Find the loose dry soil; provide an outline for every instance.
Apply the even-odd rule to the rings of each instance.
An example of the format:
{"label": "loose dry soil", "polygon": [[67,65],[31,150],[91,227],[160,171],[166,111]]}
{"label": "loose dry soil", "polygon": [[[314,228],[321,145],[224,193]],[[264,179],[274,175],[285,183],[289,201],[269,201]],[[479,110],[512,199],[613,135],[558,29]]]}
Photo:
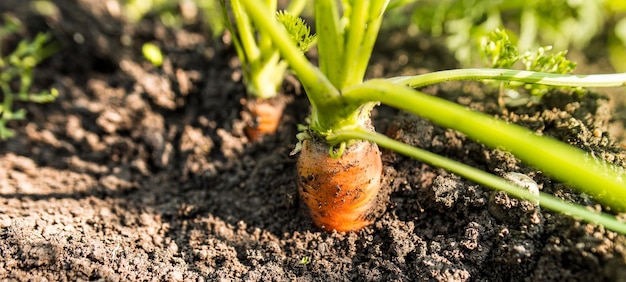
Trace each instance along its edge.
{"label": "loose dry soil", "polygon": [[[240,101],[245,95],[237,59],[227,37],[213,39],[198,25],[174,30],[148,18],[134,26],[121,19],[115,1],[55,0],[59,12],[45,17],[34,14],[22,0],[1,0],[0,11],[10,11],[27,25],[20,35],[2,42],[2,47],[13,46],[22,38],[48,29],[65,47],[37,69],[35,91],[55,86],[61,94],[53,104],[18,104],[29,111],[28,120],[10,123],[17,137],[0,143],[0,280],[35,281],[234,281],[418,281],[626,281],[626,237],[597,226],[534,207],[425,164],[384,150],[385,189],[380,201],[387,209],[374,224],[357,233],[326,233],[315,227],[302,211],[295,185],[295,157],[288,155],[296,142],[296,124],[304,122],[309,105],[298,83],[291,77],[283,87],[289,102],[278,133],[253,144],[244,137]],[[619,165],[624,165],[624,151],[609,138],[610,127],[620,134],[619,119],[613,118],[611,100],[604,94],[576,95],[558,90],[546,96],[543,101],[504,109],[497,106],[494,88],[472,83],[434,86],[423,90],[570,143]],[[594,202],[498,150],[489,149],[453,131],[439,127],[419,118],[380,106],[373,115],[377,129],[401,140],[498,175],[510,172],[524,173],[537,182],[541,190],[598,209]],[[436,40],[388,32],[379,43],[368,77],[416,73],[456,67],[454,60]],[[159,44],[167,57],[162,67],[154,67],[141,57],[140,48],[145,41]]]}

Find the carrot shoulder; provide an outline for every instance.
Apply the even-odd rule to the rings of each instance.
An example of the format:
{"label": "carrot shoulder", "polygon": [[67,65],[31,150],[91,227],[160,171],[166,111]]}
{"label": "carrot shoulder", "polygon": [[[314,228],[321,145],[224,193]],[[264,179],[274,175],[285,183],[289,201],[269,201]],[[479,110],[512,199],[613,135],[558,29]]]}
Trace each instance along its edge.
{"label": "carrot shoulder", "polygon": [[276,98],[272,99],[265,99],[265,100],[251,98],[243,102],[244,106],[244,112],[249,113],[250,117],[245,128],[245,132],[247,136],[252,142],[264,135],[273,134],[278,128],[283,111],[285,107],[285,101]]}
{"label": "carrot shoulder", "polygon": [[298,179],[297,181],[300,197],[307,206],[313,221],[317,226],[327,231],[337,230],[341,232],[358,230],[372,223],[370,212],[374,207],[376,200],[376,196],[380,190],[382,177],[382,164],[380,151],[376,144],[364,141],[349,146],[340,158],[332,158],[329,154],[329,147],[324,143],[308,139],[304,141],[297,164]]}

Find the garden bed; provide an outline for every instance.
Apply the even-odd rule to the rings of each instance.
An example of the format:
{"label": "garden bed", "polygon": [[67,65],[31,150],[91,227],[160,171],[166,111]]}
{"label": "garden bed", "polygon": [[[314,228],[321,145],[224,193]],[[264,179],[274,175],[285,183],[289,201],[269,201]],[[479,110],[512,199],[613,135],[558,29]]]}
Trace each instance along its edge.
{"label": "garden bed", "polygon": [[[124,22],[106,2],[57,0],[60,14],[45,18],[28,13],[27,7],[13,0],[0,3],[0,11],[12,10],[28,26],[23,35],[49,30],[66,46],[37,69],[35,89],[56,87],[61,95],[51,105],[19,104],[29,110],[28,120],[10,123],[17,136],[0,144],[0,277],[22,280],[94,280],[117,281],[154,280],[182,281],[227,279],[257,281],[346,281],[485,280],[622,281],[626,275],[626,237],[562,215],[532,207],[410,158],[383,149],[385,185],[379,199],[380,215],[376,223],[357,233],[327,233],[315,227],[304,212],[296,188],[295,157],[289,154],[296,144],[296,125],[305,121],[309,105],[296,79],[288,79],[284,86],[288,104],[278,133],[252,143],[246,139],[240,114],[245,93],[235,53],[227,37],[213,39],[198,28],[171,29],[148,19],[135,26]],[[475,83],[448,83],[423,90],[573,144],[619,165],[624,165],[624,151],[608,137],[614,118],[609,97],[601,93],[576,95],[558,90],[548,94],[540,103],[502,109],[498,105],[495,88]],[[590,199],[571,190],[499,150],[494,150],[414,116],[383,107],[373,113],[377,130],[392,137],[498,175],[514,171],[531,177],[543,191],[596,208]],[[454,68],[456,64],[435,39],[408,37],[389,32],[377,45],[369,78]],[[148,41],[159,42],[167,59],[159,69],[141,57],[141,43]]]}

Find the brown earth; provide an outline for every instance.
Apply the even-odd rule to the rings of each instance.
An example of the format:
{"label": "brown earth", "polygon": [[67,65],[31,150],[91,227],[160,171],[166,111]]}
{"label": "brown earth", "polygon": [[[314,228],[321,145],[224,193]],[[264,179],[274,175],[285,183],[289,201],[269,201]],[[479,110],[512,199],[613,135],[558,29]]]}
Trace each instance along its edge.
{"label": "brown earth", "polygon": [[[240,116],[244,89],[233,49],[220,38],[211,40],[199,25],[173,30],[147,18],[136,26],[121,20],[112,1],[56,0],[60,13],[46,17],[36,16],[19,0],[2,0],[0,11],[11,11],[27,24],[23,37],[48,29],[66,46],[37,69],[35,90],[56,86],[61,95],[53,104],[18,104],[29,111],[28,120],[10,123],[17,136],[0,144],[0,280],[68,281],[83,280],[118,281],[154,280],[171,281],[217,280],[278,281],[403,281],[429,280],[450,281],[626,281],[626,236],[559,214],[539,209],[467,181],[452,174],[389,151],[383,151],[385,185],[381,203],[387,208],[375,224],[357,233],[326,233],[313,226],[300,205],[295,184],[295,158],[289,155],[295,143],[296,124],[304,122],[309,105],[296,80],[288,79],[283,90],[290,99],[278,133],[253,143],[247,141]],[[608,136],[613,119],[610,99],[604,94],[577,95],[559,90],[549,94],[540,102],[502,109],[498,105],[492,87],[469,83],[434,86],[424,90],[568,142],[623,166],[624,153]],[[576,193],[499,150],[489,149],[454,131],[438,127],[425,120],[381,106],[373,113],[377,131],[392,133],[392,137],[499,175],[509,172],[524,173],[536,181],[542,191],[598,209],[590,198]],[[456,67],[450,55],[434,39],[408,38],[399,33],[380,41],[368,76],[386,76]],[[154,67],[141,57],[140,45],[147,41],[158,43],[167,57],[162,68]],[[18,37],[3,44],[16,44]]]}

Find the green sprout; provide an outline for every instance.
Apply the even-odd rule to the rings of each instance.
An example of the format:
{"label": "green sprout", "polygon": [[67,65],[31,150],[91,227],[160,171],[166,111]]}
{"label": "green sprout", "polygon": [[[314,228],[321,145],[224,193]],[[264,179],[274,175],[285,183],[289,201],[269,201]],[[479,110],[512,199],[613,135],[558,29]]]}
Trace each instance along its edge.
{"label": "green sprout", "polygon": [[301,266],[302,265],[306,265],[310,264],[311,260],[312,259],[308,256],[304,256],[300,261]]}
{"label": "green sprout", "polygon": [[488,36],[486,36],[481,39],[481,46],[480,50],[482,51],[484,57],[488,59],[492,68],[510,68],[520,60],[520,56],[516,46],[511,41],[507,33],[501,29],[497,29]]}
{"label": "green sprout", "polygon": [[[176,0],[120,0],[121,10],[126,19],[132,23],[136,24],[143,19],[147,17],[155,17],[166,26],[172,28],[181,28],[186,25],[194,25],[200,23],[211,33],[212,39],[221,35],[225,29],[223,20],[219,12],[215,13],[220,9],[218,0],[186,0],[182,1]],[[204,20],[199,21],[200,17]]]}
{"label": "green sprout", "polygon": [[[538,72],[560,74],[568,74],[572,73],[577,64],[571,61],[566,58],[567,50],[554,53],[548,53],[552,50],[552,46],[539,47],[536,51],[527,51],[521,56],[516,46],[512,43],[507,34],[503,29],[496,29],[495,31],[486,36],[481,39],[481,46],[480,50],[484,56],[489,60],[492,68],[512,68],[516,63],[521,62],[525,70],[529,71]],[[534,96],[540,97],[555,87],[535,84],[525,84],[525,88]],[[516,86],[515,83],[509,86]],[[505,85],[501,82],[500,86]]]}
{"label": "green sprout", "polygon": [[160,48],[154,44],[152,43],[144,43],[142,47],[142,52],[143,56],[155,66],[158,67],[162,65],[163,61],[163,55]]}
{"label": "green sprout", "polygon": [[577,64],[574,62],[570,61],[566,58],[567,50],[558,52],[554,54],[546,54],[547,52],[552,50],[553,46],[546,46],[538,48],[535,52],[528,51],[520,58],[527,70],[539,72],[566,74],[572,73]]}
{"label": "green sprout", "polygon": [[[54,88],[36,93],[31,93],[30,88],[33,82],[33,73],[34,67],[57,51],[60,47],[54,43],[50,43],[51,35],[47,33],[40,33],[31,41],[25,39],[19,42],[16,48],[6,56],[0,56],[0,92],[2,99],[0,106],[0,139],[6,139],[14,136],[14,132],[6,126],[9,121],[25,119],[26,111],[22,109],[15,110],[13,107],[15,101],[31,102],[38,103],[46,103],[54,101],[58,95],[58,91]],[[15,19],[5,15],[5,25],[0,28],[0,42],[8,36],[16,33],[20,27],[20,23]],[[15,86],[16,81],[20,86]]]}
{"label": "green sprout", "polygon": [[441,36],[449,49],[454,50],[455,56],[464,66],[470,66],[477,62],[478,53],[473,44],[467,44],[493,30],[498,27],[505,26],[514,28],[515,33],[520,35],[515,45],[521,50],[535,49],[546,44],[552,44],[558,51],[573,48],[580,50],[594,40],[598,40],[598,35],[605,31],[607,26],[611,28],[611,10],[618,14],[623,12],[610,7],[612,1],[580,1],[558,0],[498,1],[480,0],[467,1],[447,0],[419,0],[413,7],[411,21],[414,28],[421,32],[428,33],[436,37]]}
{"label": "green sprout", "polygon": [[[244,11],[239,0],[230,1],[231,7],[235,15],[232,21],[228,15],[226,1],[221,0],[224,16],[226,20],[226,26],[230,32],[239,58],[240,58],[243,70],[244,82],[247,87],[247,95],[264,99],[268,99],[277,95],[287,70],[288,63],[280,57],[280,53],[275,45],[263,30],[257,30],[255,26],[249,19]],[[283,23],[294,43],[298,45],[301,51],[306,51],[314,40],[314,36],[310,34],[310,28],[297,15],[301,12],[302,6],[296,3],[304,1],[295,1],[291,9],[276,12],[276,18]],[[265,2],[272,10],[276,10],[277,0],[270,0]]]}
{"label": "green sprout", "polygon": [[[309,126],[303,138],[326,144],[337,158],[342,158],[358,140],[367,140],[389,149],[452,172],[481,185],[506,192],[514,196],[531,201],[537,201],[537,195],[512,184],[500,177],[441,156],[397,141],[374,131],[371,126],[370,111],[378,102],[416,114],[442,126],[462,132],[467,136],[490,147],[508,151],[526,163],[588,195],[612,212],[626,212],[626,176],[623,169],[591,156],[582,150],[548,137],[538,135],[529,129],[500,120],[486,114],[473,111],[450,101],[422,93],[415,89],[447,81],[472,80],[493,80],[539,84],[553,86],[584,87],[620,87],[626,85],[626,74],[572,75],[505,69],[462,69],[442,71],[413,76],[396,77],[362,81],[382,19],[388,1],[380,0],[358,1],[341,1],[341,8],[335,0],[315,0],[316,31],[324,31],[318,33],[318,52],[319,68],[310,63],[277,20],[268,16],[275,12],[259,0],[241,0],[243,10],[258,29],[267,34],[303,84],[312,107]],[[585,208],[544,193],[539,193],[540,206],[602,225],[609,229],[626,234],[626,224],[609,214],[593,212]],[[309,181],[304,177],[298,181]]]}
{"label": "green sprout", "polygon": [[567,51],[562,51],[552,54],[548,53],[554,48],[550,46],[539,47],[535,52],[529,51],[520,56],[518,49],[511,41],[507,33],[502,29],[496,29],[495,31],[486,36],[481,39],[481,51],[486,58],[490,61],[490,67],[495,68],[510,68],[517,63],[521,61],[527,71],[562,74],[567,74],[572,73],[577,64],[568,60],[566,57]]}
{"label": "green sprout", "polygon": [[316,35],[311,34],[310,27],[305,23],[303,19],[287,11],[277,11],[277,19],[283,24],[286,29],[292,40],[300,49],[303,53],[308,51],[310,47],[312,47],[316,39]]}
{"label": "green sprout", "polygon": [[[546,52],[552,50],[552,46],[539,47],[536,52],[527,51],[520,59],[527,71],[528,70],[547,73],[566,74],[572,73],[577,64],[574,62],[568,60],[565,56],[567,54],[567,50],[562,51],[552,54],[546,54]],[[530,91],[531,95],[541,97],[555,87],[552,87],[542,85],[526,84],[525,88]]]}

